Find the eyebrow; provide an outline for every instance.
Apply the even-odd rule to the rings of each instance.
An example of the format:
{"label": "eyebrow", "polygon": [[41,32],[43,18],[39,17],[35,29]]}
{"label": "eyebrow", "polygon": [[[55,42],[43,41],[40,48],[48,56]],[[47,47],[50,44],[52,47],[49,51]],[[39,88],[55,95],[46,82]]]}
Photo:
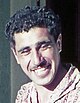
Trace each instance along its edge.
{"label": "eyebrow", "polygon": [[[42,44],[45,44],[45,43],[52,43],[52,41],[50,40],[41,41],[36,43],[35,45],[37,45],[37,46],[41,46]],[[21,48],[20,50],[18,50],[18,52],[24,51],[25,49],[29,49],[30,48],[30,46],[26,46],[26,47]],[[32,45],[31,45],[32,46]]]}
{"label": "eyebrow", "polygon": [[50,43],[52,41],[48,40],[45,40],[47,41],[44,41],[36,43],[38,46],[39,46],[46,43]]}
{"label": "eyebrow", "polygon": [[20,52],[26,50],[24,49],[29,49],[31,47],[28,46],[24,47],[17,51]]}

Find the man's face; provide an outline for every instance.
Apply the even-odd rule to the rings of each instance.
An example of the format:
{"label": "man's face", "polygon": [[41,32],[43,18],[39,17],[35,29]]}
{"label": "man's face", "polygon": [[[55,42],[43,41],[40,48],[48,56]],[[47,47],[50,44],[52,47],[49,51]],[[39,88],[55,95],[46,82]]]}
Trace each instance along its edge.
{"label": "man's face", "polygon": [[41,85],[46,85],[51,83],[55,77],[59,64],[60,60],[59,51],[58,52],[59,47],[58,47],[56,42],[55,44],[54,38],[51,36],[46,28],[40,28],[36,27],[31,29],[30,28],[29,32],[16,33],[14,34],[15,40],[15,50],[16,50],[14,54],[18,63],[19,64],[20,64],[22,69],[29,78],[35,83]]}

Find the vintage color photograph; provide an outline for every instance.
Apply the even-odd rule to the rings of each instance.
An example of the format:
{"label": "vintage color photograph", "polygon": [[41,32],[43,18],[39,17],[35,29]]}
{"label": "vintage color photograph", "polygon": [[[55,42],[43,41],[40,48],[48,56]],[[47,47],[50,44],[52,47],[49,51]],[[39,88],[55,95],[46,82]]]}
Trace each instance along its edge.
{"label": "vintage color photograph", "polygon": [[4,1],[6,0],[0,0],[0,103],[75,103],[80,103],[80,1],[78,0],[23,0],[25,1],[19,0],[7,0],[7,2]]}

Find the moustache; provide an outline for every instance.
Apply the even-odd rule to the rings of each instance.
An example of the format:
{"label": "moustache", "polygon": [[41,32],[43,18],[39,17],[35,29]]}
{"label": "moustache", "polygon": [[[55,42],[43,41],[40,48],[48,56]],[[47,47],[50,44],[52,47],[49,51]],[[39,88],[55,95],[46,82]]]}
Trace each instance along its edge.
{"label": "moustache", "polygon": [[33,66],[31,70],[32,71],[42,68],[47,68],[51,66],[51,63],[50,63],[44,59],[38,64]]}

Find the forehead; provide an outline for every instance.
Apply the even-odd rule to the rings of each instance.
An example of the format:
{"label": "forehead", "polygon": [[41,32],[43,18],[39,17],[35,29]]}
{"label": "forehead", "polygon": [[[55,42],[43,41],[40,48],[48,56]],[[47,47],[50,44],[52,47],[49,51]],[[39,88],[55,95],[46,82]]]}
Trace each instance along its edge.
{"label": "forehead", "polygon": [[14,34],[15,40],[15,41],[16,46],[20,46],[18,47],[22,46],[26,46],[27,44],[27,46],[35,44],[38,42],[51,39],[53,38],[49,33],[47,29],[48,28],[39,28],[35,27],[37,28],[33,28],[29,30],[29,32],[22,31],[24,32],[20,33],[16,33]]}

